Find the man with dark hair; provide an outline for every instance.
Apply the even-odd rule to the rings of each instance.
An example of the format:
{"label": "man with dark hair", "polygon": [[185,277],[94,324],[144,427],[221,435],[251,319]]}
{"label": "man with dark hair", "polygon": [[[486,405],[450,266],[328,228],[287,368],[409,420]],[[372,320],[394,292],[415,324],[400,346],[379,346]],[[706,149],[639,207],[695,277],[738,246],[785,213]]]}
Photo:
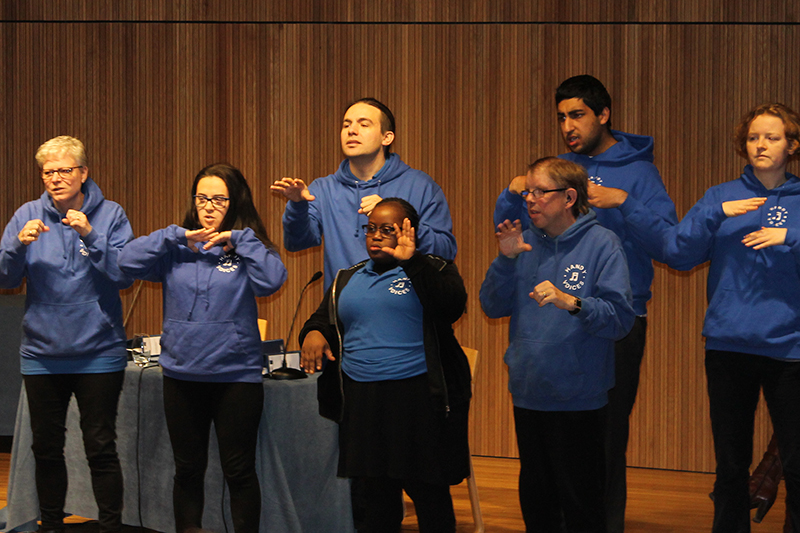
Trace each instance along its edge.
{"label": "man with dark hair", "polygon": [[[652,260],[664,262],[658,234],[677,223],[675,208],[653,163],[653,138],[610,129],[611,97],[601,82],[588,74],[566,79],[556,90],[557,115],[563,140],[570,152],[559,156],[584,166],[589,174],[589,203],[596,211],[600,224],[616,233],[622,242],[629,268],[634,307],[637,317],[630,333],[615,344],[616,385],[609,394],[606,446],[607,507],[608,533],[624,532],[624,517],[626,500],[626,454],[629,431],[629,416],[635,402],[639,381],[640,366],[644,351],[647,325],[646,314],[654,272]],[[520,193],[524,189],[525,176],[519,176],[499,195],[494,214],[494,223],[496,227],[504,221],[526,220],[526,204]],[[628,230],[628,218],[634,211],[647,214],[652,238],[643,239]]]}
{"label": "man with dark hair", "polygon": [[344,115],[341,133],[342,150],[346,158],[334,174],[314,180],[309,186],[303,180],[286,177],[272,184],[271,189],[289,199],[283,217],[284,245],[288,251],[298,251],[320,245],[324,234],[325,240],[324,257],[325,289],[330,285],[339,269],[346,268],[367,258],[361,227],[367,223],[367,217],[377,203],[384,197],[399,197],[408,201],[418,211],[420,218],[417,246],[422,253],[431,253],[452,261],[456,254],[456,242],[452,232],[452,223],[448,204],[441,189],[430,176],[407,165],[389,150],[395,136],[394,117],[388,107],[373,98],[363,98],[348,107]]}

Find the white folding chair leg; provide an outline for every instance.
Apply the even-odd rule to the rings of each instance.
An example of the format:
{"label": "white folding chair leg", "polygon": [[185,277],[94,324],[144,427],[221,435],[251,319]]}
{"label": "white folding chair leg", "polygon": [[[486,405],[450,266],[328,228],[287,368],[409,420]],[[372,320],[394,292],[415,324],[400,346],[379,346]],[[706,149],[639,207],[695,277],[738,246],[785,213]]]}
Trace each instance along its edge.
{"label": "white folding chair leg", "polygon": [[470,475],[467,481],[468,485],[468,489],[474,524],[476,533],[484,533],[484,527],[477,486],[475,479],[471,456],[470,457]]}

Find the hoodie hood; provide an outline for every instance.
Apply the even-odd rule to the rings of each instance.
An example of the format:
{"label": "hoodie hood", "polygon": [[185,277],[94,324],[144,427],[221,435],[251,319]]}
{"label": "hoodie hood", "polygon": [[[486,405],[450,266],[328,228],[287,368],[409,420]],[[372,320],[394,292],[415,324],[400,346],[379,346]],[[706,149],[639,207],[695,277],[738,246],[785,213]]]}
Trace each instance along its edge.
{"label": "hoodie hood", "polygon": [[[381,185],[389,182],[397,178],[410,168],[402,161],[398,155],[394,153],[390,153],[389,157],[379,171],[369,180],[363,181],[354,176],[350,169],[350,159],[344,159],[334,175],[337,181],[351,188],[362,189],[369,187],[376,187],[379,189]],[[377,191],[371,194],[379,194]]]}
{"label": "hoodie hood", "polygon": [[783,184],[771,190],[766,188],[760,180],[755,175],[752,165],[747,164],[744,168],[741,178],[747,188],[751,190],[758,196],[765,196],[776,193],[781,194],[796,194],[800,193],[800,178],[788,172],[785,174],[787,181]]}
{"label": "hoodie hood", "polygon": [[595,211],[590,208],[587,214],[579,215],[575,222],[561,234],[554,238],[548,236],[545,232],[534,225],[532,221],[530,223],[530,230],[547,245],[551,246],[570,243],[580,239],[591,227],[598,224]]}
{"label": "hoodie hood", "polygon": [[618,142],[602,153],[595,156],[591,156],[569,152],[560,157],[578,163],[586,168],[591,179],[601,174],[600,167],[612,168],[625,166],[635,162],[653,163],[654,157],[653,151],[654,145],[654,137],[633,134],[612,130],[612,135]]}
{"label": "hoodie hood", "polygon": [[[104,196],[102,192],[95,182],[90,177],[82,184],[81,191],[84,195],[83,204],[79,210],[88,216],[93,212],[104,202]],[[54,203],[48,192],[45,190],[40,197],[45,209],[51,216],[55,216],[60,220],[65,213],[60,212],[54,205]]]}

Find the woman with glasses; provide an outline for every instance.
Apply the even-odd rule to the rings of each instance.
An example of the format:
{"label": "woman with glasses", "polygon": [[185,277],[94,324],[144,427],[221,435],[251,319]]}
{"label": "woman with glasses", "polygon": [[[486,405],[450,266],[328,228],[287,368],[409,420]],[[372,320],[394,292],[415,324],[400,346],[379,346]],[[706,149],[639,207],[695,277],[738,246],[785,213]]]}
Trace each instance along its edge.
{"label": "woman with glasses", "polygon": [[465,311],[466,292],[456,265],[435,256],[418,254],[416,238],[419,217],[411,204],[398,198],[386,198],[375,205],[365,229],[368,260],[339,272],[320,306],[305,325],[300,335],[302,364],[309,373],[321,369],[323,357],[329,360],[319,381],[320,414],[340,424],[340,452],[338,476],[358,479],[365,500],[354,504],[365,516],[354,516],[359,532],[399,532],[403,516],[402,489],[414,502],[421,532],[455,532],[455,517],[448,485],[460,483],[469,473],[467,433],[471,375],[468,362],[453,333],[452,325]]}
{"label": "woman with glasses", "polygon": [[176,465],[173,498],[176,532],[202,529],[204,484],[211,421],[215,426],[222,468],[230,492],[231,514],[236,533],[256,533],[259,528],[261,497],[255,466],[257,435],[263,404],[262,363],[255,297],[273,295],[286,280],[286,270],[254,206],[249,186],[239,170],[226,164],[215,164],[202,169],[193,180],[191,202],[181,226],[172,225],[135,240],[126,246],[119,258],[120,269],[137,278],[163,283],[163,326],[160,361],[164,376],[164,403],[166,419]]}
{"label": "woman with glasses", "polygon": [[80,424],[99,515],[99,528],[102,533],[120,531],[123,502],[123,480],[115,444],[117,407],[127,360],[119,290],[130,286],[133,280],[119,270],[116,256],[133,235],[128,219],[120,205],[105,199],[99,187],[89,176],[85,148],[80,140],[67,136],[60,136],[43,143],[35,154],[45,191],[39,199],[27,203],[17,210],[5,229],[0,246],[0,288],[16,288],[26,279],[26,306],[20,350],[21,366],[30,413],[37,494],[40,508],[41,531],[64,531],[63,512],[67,490],[67,472],[64,457],[66,415],[71,396],[75,394],[80,414]]}

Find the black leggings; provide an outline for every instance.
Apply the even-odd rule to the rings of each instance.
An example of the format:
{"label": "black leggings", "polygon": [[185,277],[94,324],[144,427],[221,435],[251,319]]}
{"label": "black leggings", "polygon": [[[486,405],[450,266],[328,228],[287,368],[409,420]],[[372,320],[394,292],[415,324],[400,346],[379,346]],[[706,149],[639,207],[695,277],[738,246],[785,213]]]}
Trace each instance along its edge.
{"label": "black leggings", "polygon": [[63,529],[63,511],[67,490],[67,472],[64,455],[66,417],[71,395],[75,394],[80,414],[80,425],[98,511],[100,532],[120,531],[123,502],[123,479],[115,444],[116,436],[115,427],[118,401],[124,379],[124,371],[110,373],[30,375],[23,376],[28,400],[33,441],[32,448],[35,460],[35,476],[43,529]]}
{"label": "black leggings", "polygon": [[231,515],[236,533],[258,533],[261,512],[261,493],[255,467],[255,462],[258,430],[263,406],[263,383],[216,383],[183,381],[165,376],[163,389],[166,420],[174,455],[175,467],[173,498],[176,531],[180,533],[191,528],[201,528],[204,503],[204,481],[208,458],[208,448],[211,422],[214,422],[223,474],[230,491]]}

